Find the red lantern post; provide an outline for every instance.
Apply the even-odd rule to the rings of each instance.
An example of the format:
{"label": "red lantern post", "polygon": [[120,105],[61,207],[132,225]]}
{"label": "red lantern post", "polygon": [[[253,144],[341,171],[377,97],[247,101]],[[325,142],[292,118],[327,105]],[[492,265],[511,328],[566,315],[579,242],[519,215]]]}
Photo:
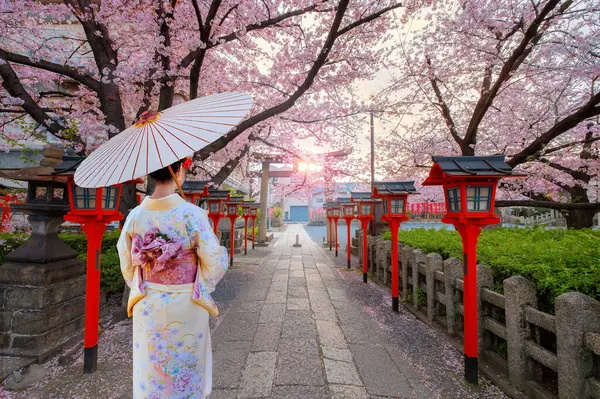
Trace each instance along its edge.
{"label": "red lantern post", "polygon": [[329,244],[329,249],[331,252],[332,248],[333,232],[332,226],[333,220],[333,209],[329,206],[331,206],[329,202],[324,205],[324,209],[326,210],[327,225],[329,230],[329,240],[328,238]]}
{"label": "red lantern post", "polygon": [[399,312],[399,304],[398,297],[399,293],[398,270],[398,231],[401,223],[409,219],[406,213],[408,195],[416,193],[413,180],[409,182],[375,182],[373,188],[373,197],[383,199],[383,215],[382,220],[386,221],[390,227],[392,244],[391,261],[392,297],[392,308],[394,312]]}
{"label": "red lantern post", "polygon": [[256,203],[250,208],[250,216],[252,220],[252,249],[255,249],[255,220],[257,219],[258,215],[258,209],[260,208],[260,204]]}
{"label": "red lantern post", "polygon": [[213,224],[213,230],[216,235],[219,227],[218,226],[220,219],[224,217],[223,208],[224,203],[229,200],[230,196],[228,191],[210,191],[208,199],[208,216],[211,220]]}
{"label": "red lantern post", "polygon": [[368,274],[368,232],[369,222],[375,219],[374,214],[374,206],[376,201],[371,197],[371,193],[367,193],[351,192],[351,201],[358,204],[358,219],[360,220],[363,233],[363,281],[367,284]]}
{"label": "red lantern post", "polygon": [[97,368],[98,336],[98,328],[100,304],[100,281],[101,249],[102,237],[109,223],[123,219],[123,215],[118,212],[122,186],[118,185],[109,187],[93,188],[82,188],[75,185],[73,179],[69,176],[68,181],[69,200],[71,209],[64,218],[67,221],[78,223],[82,226],[88,243],[87,256],[85,318],[84,343],[84,373],[93,373]]}
{"label": "red lantern post", "polygon": [[499,223],[500,219],[494,212],[494,207],[497,184],[501,177],[521,177],[512,173],[511,167],[504,162],[504,156],[474,157],[449,157],[433,156],[434,164],[427,179],[423,183],[423,185],[443,185],[447,212],[441,222],[454,225],[461,237],[463,242],[464,296],[464,352],[465,366],[464,375],[466,380],[473,384],[478,384],[478,326],[477,303],[477,243],[481,230],[485,226]]}
{"label": "red lantern post", "polygon": [[338,254],[339,247],[338,234],[338,222],[341,216],[341,209],[337,204],[332,207],[332,219],[335,232],[335,255],[337,258]]}
{"label": "red lantern post", "polygon": [[227,203],[225,204],[227,209],[227,217],[230,221],[231,225],[230,240],[230,266],[232,266],[234,257],[235,235],[235,222],[239,216],[238,211],[240,204],[241,206],[242,198],[240,197],[231,197]]}
{"label": "red lantern post", "polygon": [[355,216],[354,214],[355,210],[355,204],[350,202],[350,198],[341,198],[337,200],[340,205],[343,212],[343,217],[346,222],[347,228],[347,267],[350,268],[351,264],[351,223]]}
{"label": "red lantern post", "polygon": [[255,201],[243,201],[242,204],[243,215],[244,221],[244,255],[247,255],[247,235],[248,223],[248,219],[251,218],[251,210],[253,206],[254,202]]}

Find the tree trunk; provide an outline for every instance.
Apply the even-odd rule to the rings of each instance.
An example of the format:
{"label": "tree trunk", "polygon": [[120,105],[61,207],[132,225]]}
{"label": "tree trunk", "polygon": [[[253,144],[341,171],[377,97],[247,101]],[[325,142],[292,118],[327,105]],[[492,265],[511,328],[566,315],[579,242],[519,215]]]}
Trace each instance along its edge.
{"label": "tree trunk", "polygon": [[568,228],[576,229],[593,228],[593,219],[596,213],[596,210],[570,210],[568,211],[564,211],[563,214],[565,216]]}

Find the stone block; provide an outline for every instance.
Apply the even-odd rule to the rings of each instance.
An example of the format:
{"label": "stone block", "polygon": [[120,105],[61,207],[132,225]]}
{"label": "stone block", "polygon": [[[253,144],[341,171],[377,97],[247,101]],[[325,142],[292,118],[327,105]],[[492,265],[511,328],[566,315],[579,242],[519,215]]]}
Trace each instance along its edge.
{"label": "stone block", "polygon": [[569,399],[583,398],[587,396],[586,392],[588,379],[594,376],[594,353],[586,346],[585,339],[587,333],[600,333],[600,302],[581,293],[571,292],[559,296],[556,300],[556,328],[558,365],[558,386],[560,398]]}
{"label": "stone block", "polygon": [[5,288],[5,300],[4,307],[7,309],[44,309],[85,294],[85,274],[83,276],[41,288],[37,287],[17,286],[13,286]]}
{"label": "stone block", "polygon": [[0,266],[0,285],[16,285],[33,286],[37,287],[50,285],[72,279],[81,276],[85,274],[85,266],[83,262],[76,258],[68,259],[44,264],[34,263],[8,262]]}
{"label": "stone block", "polygon": [[441,255],[436,253],[432,253],[425,256],[426,279],[427,283],[427,315],[429,322],[433,322],[435,315],[435,271],[443,269],[443,263]]}
{"label": "stone block", "polygon": [[14,311],[12,310],[0,310],[0,332],[8,332],[12,330],[13,319],[13,315]]}
{"label": "stone block", "polygon": [[12,330],[14,334],[34,335],[41,334],[48,330],[56,328],[73,320],[79,317],[85,313],[85,296],[82,295],[62,303],[56,306],[40,310],[19,310],[14,312]]}
{"label": "stone block", "polygon": [[537,303],[536,288],[534,284],[522,276],[513,276],[503,281],[505,300],[505,309],[507,333],[508,365],[508,370],[509,380],[518,388],[525,391],[525,382],[531,378],[534,365],[527,355],[526,350],[526,341],[530,338],[531,332],[527,322],[524,308],[529,305],[537,309]]}

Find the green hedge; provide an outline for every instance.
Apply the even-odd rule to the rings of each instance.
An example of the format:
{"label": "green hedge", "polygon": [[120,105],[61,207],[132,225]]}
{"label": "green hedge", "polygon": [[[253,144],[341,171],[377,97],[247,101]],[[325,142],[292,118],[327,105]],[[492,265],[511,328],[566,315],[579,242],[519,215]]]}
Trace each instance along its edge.
{"label": "green hedge", "polygon": [[[116,248],[116,243],[119,237],[120,232],[116,230],[105,234],[102,243],[101,272],[101,290],[108,293],[112,293],[121,292],[124,287],[124,280],[121,274],[119,258]],[[0,264],[4,263],[4,257],[23,243],[28,237],[28,235],[22,234],[0,234]],[[60,237],[65,243],[77,251],[81,260],[85,262],[87,258],[87,242],[84,234],[78,234],[70,233],[68,234],[61,234]]]}
{"label": "green hedge", "polygon": [[[579,291],[600,301],[600,231],[588,229],[584,230],[574,230],[531,228],[501,228],[482,231],[478,245],[478,262],[492,268],[498,291],[502,289],[502,281],[510,276],[519,275],[526,277],[536,284],[541,305],[545,310],[552,311],[555,297],[568,291]],[[420,248],[425,254],[433,252],[439,253],[445,259],[452,257],[462,259],[462,246],[460,237],[456,231],[414,229],[399,231],[398,241],[414,248]],[[390,239],[390,231],[383,234],[384,239]]]}

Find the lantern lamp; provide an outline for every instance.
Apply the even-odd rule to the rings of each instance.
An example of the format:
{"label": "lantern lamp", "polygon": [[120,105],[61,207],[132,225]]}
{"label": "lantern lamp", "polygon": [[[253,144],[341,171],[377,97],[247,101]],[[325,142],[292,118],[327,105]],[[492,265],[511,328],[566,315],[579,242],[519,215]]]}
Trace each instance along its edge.
{"label": "lantern lamp", "polygon": [[360,220],[363,233],[363,281],[367,284],[368,268],[368,244],[367,231],[370,222],[375,219],[374,214],[374,205],[377,200],[372,197],[372,193],[368,192],[351,192],[351,202],[356,203],[358,208],[358,214],[357,218]]}
{"label": "lantern lamp", "polygon": [[477,243],[481,230],[485,226],[499,223],[500,219],[494,212],[494,207],[497,184],[501,178],[522,176],[513,173],[512,168],[504,162],[504,155],[484,157],[480,156],[450,157],[434,156],[432,159],[434,163],[426,180],[423,185],[439,185],[443,187],[447,210],[441,222],[453,224],[460,235],[463,243],[464,295],[464,355],[465,363],[464,376],[467,381],[473,384],[478,384],[478,343],[477,288]]}
{"label": "lantern lamp", "polygon": [[384,213],[382,219],[386,221],[390,228],[392,244],[391,258],[392,300],[392,311],[399,312],[399,303],[398,296],[399,292],[398,267],[398,231],[401,223],[409,219],[406,213],[407,197],[412,194],[416,194],[416,189],[414,185],[414,181],[406,182],[374,182],[373,189],[373,197],[382,199]]}
{"label": "lantern lamp", "polygon": [[347,267],[350,268],[351,264],[351,223],[355,216],[355,204],[351,202],[351,198],[338,198],[338,203],[343,217],[346,222],[347,228]]}
{"label": "lantern lamp", "polygon": [[255,247],[255,222],[258,216],[258,209],[260,208],[260,204],[256,203],[253,203],[250,209],[250,217],[252,220],[252,249],[256,248]]}
{"label": "lantern lamp", "polygon": [[248,201],[244,200],[242,203],[242,213],[244,221],[244,254],[247,255],[247,239],[248,225],[248,221],[251,216],[251,211],[254,205],[254,201]]}
{"label": "lantern lamp", "polygon": [[123,219],[123,215],[118,210],[120,203],[122,184],[107,187],[91,188],[85,188],[75,185],[73,176],[76,169],[84,158],[78,157],[63,157],[63,163],[55,168],[53,175],[57,177],[61,176],[66,179],[70,210],[64,218],[67,221],[78,223],[82,226],[88,243],[87,248],[86,292],[85,317],[84,344],[84,373],[93,373],[97,368],[98,346],[98,326],[100,303],[100,273],[102,237],[109,223]]}
{"label": "lantern lamp", "polygon": [[230,237],[229,241],[230,247],[230,266],[234,265],[233,264],[234,255],[235,235],[235,223],[238,217],[239,217],[238,210],[243,201],[243,197],[230,197],[228,201],[224,204],[227,210],[227,216],[230,220],[231,226]]}
{"label": "lantern lamp", "polygon": [[[328,211],[331,226],[330,241],[333,237],[331,234],[335,233],[335,255],[337,258],[339,249],[338,234],[338,222],[341,216],[341,208],[337,201],[327,203],[327,213]],[[330,244],[330,250],[331,248],[331,242]]]}
{"label": "lantern lamp", "polygon": [[229,200],[230,196],[228,191],[208,190],[209,196],[207,197],[208,209],[208,216],[211,220],[213,224],[213,230],[215,234],[217,234],[218,226],[220,219],[224,217],[225,209],[225,201]]}

